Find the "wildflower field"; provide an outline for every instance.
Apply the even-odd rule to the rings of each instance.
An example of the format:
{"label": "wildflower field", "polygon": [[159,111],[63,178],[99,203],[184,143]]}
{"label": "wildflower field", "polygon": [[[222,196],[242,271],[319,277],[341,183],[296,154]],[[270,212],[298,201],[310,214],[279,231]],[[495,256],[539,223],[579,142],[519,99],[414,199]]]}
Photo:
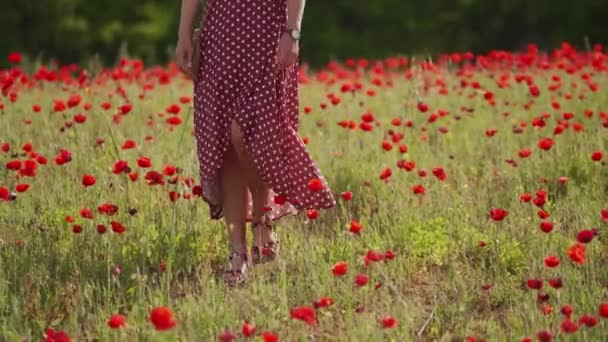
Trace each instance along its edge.
{"label": "wildflower field", "polygon": [[13,66],[0,72],[0,341],[608,341],[608,55],[600,45],[579,51],[566,43],[551,51],[539,51],[533,44],[521,52],[493,51],[487,54],[449,53],[430,60],[397,56],[380,60],[352,59],[328,63],[323,69],[311,70],[303,63],[300,74],[301,127],[299,133],[335,193],[338,207],[323,211],[311,210],[276,222],[282,243],[280,259],[271,264],[254,267],[245,286],[229,290],[220,278],[229,251],[223,222],[209,220],[208,208],[200,196],[198,165],[192,122],[192,83],[173,66],[146,66],[138,59],[124,58],[116,66],[89,72],[78,66],[42,66],[23,60],[17,52],[8,56]]}

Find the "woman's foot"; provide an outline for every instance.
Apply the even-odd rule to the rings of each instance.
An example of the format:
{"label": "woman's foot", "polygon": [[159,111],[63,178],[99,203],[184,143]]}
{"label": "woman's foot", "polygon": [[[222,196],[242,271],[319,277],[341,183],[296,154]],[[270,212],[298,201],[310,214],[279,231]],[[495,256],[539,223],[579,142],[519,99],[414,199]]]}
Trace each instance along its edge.
{"label": "woman's foot", "polygon": [[246,279],[247,272],[249,265],[249,257],[245,251],[232,251],[229,256],[230,268],[224,271],[224,280],[228,285],[232,287],[240,285],[244,283]]}
{"label": "woman's foot", "polygon": [[252,260],[254,264],[266,263],[272,261],[277,257],[279,250],[279,242],[275,232],[273,230],[268,218],[264,221],[260,220],[256,220],[252,222],[253,239],[253,244],[251,252]]}

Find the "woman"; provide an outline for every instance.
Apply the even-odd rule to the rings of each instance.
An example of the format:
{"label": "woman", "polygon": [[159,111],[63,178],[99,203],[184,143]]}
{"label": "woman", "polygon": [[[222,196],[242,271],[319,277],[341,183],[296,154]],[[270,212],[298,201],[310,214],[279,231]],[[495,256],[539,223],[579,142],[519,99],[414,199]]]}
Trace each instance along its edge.
{"label": "woman", "polygon": [[[194,122],[203,198],[208,203],[212,220],[224,218],[228,229],[230,244],[230,268],[223,274],[226,281],[234,285],[243,283],[249,264],[270,261],[277,256],[279,244],[271,224],[281,217],[307,209],[327,209],[335,206],[335,199],[319,169],[305,150],[305,146],[297,134],[298,125],[298,66],[299,36],[305,0],[206,0],[200,39],[200,70],[190,70],[192,57],[192,25],[199,8],[199,0],[182,0],[181,18],[176,53],[176,62],[185,73],[198,75],[194,87]],[[250,259],[246,245],[246,222],[251,222],[253,241]]]}

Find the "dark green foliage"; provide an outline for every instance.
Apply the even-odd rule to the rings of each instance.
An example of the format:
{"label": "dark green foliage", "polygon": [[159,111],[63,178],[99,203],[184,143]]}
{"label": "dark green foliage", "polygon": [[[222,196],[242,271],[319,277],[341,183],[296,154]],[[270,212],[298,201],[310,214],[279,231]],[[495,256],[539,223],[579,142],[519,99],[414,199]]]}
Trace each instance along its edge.
{"label": "dark green foliage", "polygon": [[[429,54],[448,51],[464,51],[483,52],[493,49],[519,49],[529,42],[535,42],[546,49],[566,40],[584,48],[586,36],[591,43],[604,42],[608,26],[608,2],[601,0],[538,0],[534,1],[512,0],[485,1],[481,0],[428,0],[422,1],[400,0],[308,0],[303,24],[305,36],[302,43],[302,59],[318,66],[331,58],[362,57],[376,58],[398,53],[416,53]],[[0,47],[2,55],[14,50],[45,58],[56,57],[63,63],[81,62],[98,54],[105,63],[112,63],[125,46],[129,54],[143,58],[148,63],[164,62],[169,58],[176,40],[180,4],[180,0],[132,0],[128,1],[72,0],[4,0],[0,29],[4,32]]]}

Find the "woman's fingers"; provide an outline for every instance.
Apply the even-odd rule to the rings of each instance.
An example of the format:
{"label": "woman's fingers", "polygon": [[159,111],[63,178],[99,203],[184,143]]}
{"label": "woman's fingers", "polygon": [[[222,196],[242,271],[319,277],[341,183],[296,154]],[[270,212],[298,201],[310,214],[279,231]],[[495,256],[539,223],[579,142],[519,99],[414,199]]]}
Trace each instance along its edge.
{"label": "woman's fingers", "polygon": [[297,54],[291,51],[281,49],[281,51],[279,51],[278,62],[278,67],[282,70],[287,68],[297,62]]}
{"label": "woman's fingers", "polygon": [[188,75],[190,75],[191,70],[192,66],[192,62],[193,50],[191,45],[182,41],[178,43],[176,50],[175,57],[175,61],[177,65],[180,70]]}

